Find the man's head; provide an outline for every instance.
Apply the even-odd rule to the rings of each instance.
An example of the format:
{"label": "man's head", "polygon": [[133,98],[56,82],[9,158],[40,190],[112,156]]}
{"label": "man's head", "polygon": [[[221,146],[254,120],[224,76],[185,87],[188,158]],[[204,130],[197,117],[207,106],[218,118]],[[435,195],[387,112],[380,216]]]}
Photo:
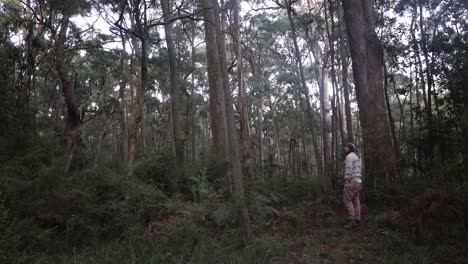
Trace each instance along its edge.
{"label": "man's head", "polygon": [[344,147],[344,151],[346,155],[352,152],[355,152],[356,150],[355,146],[353,145],[355,144],[349,143]]}

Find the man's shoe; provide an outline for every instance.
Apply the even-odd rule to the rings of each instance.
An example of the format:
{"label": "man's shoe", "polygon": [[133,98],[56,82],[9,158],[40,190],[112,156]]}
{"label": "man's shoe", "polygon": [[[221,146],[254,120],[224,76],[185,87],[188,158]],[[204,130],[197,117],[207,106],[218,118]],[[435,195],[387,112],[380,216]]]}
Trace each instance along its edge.
{"label": "man's shoe", "polygon": [[348,222],[344,227],[349,230],[350,229],[351,229],[357,226],[358,225],[355,220],[352,220]]}

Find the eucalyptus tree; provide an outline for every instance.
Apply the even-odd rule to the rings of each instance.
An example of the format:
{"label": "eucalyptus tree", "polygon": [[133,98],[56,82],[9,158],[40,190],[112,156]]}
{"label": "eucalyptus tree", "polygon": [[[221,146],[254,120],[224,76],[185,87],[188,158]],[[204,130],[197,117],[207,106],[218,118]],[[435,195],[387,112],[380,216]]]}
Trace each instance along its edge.
{"label": "eucalyptus tree", "polygon": [[[309,90],[306,83],[306,79],[304,71],[302,55],[298,45],[297,28],[294,18],[295,11],[292,5],[298,1],[285,0],[285,2],[275,1],[276,4],[286,10],[291,30],[291,37],[294,47],[294,57],[295,57],[299,73],[299,77],[301,82],[300,89],[300,95],[301,101],[305,106],[305,110],[307,117],[307,124],[312,137],[312,141],[315,151],[315,156],[322,192],[327,193],[329,192],[330,182],[330,178],[326,176],[329,174],[324,169],[322,158],[323,156],[329,153],[321,153],[317,137],[316,126],[313,125],[317,123],[313,111],[310,101],[311,99],[309,94]],[[329,144],[325,140],[322,144]]]}
{"label": "eucalyptus tree", "polygon": [[232,193],[234,201],[239,210],[239,217],[245,238],[248,240],[251,236],[251,230],[249,217],[245,199],[244,182],[241,161],[241,154],[238,142],[233,103],[229,81],[228,68],[226,57],[226,47],[221,23],[222,23],[218,0],[212,0],[212,9],[214,26],[216,34],[216,45],[219,55],[219,60],[218,64],[220,68],[224,94],[224,100],[226,112],[227,134],[229,154],[231,165],[231,169],[232,185],[233,189]]}
{"label": "eucalyptus tree", "polygon": [[[68,172],[71,164],[77,141],[81,124],[81,118],[80,103],[77,101],[74,90],[72,77],[70,75],[70,66],[68,62],[73,54],[67,51],[72,50],[67,44],[69,35],[71,21],[71,17],[77,14],[90,11],[90,6],[88,2],[84,0],[80,1],[74,1],[72,5],[65,1],[57,1],[49,2],[41,0],[37,0],[32,3],[31,1],[22,1],[22,4],[31,11],[38,23],[46,28],[49,32],[54,44],[55,68],[61,83],[62,92],[67,111],[65,122],[65,142],[64,146],[65,168],[65,172]],[[75,38],[80,35],[74,35]]]}
{"label": "eucalyptus tree", "polygon": [[381,176],[389,183],[397,178],[396,165],[396,158],[393,146],[397,142],[393,142],[390,132],[390,126],[385,103],[383,84],[383,50],[379,39],[375,31],[373,8],[369,1],[342,0],[350,47],[353,67],[353,73],[359,110],[361,127],[364,146],[364,158],[367,175],[374,177],[374,182]]}
{"label": "eucalyptus tree", "polygon": [[162,7],[164,25],[166,42],[168,51],[170,70],[171,96],[171,105],[172,129],[174,148],[177,160],[181,163],[184,159],[184,147],[183,140],[181,137],[181,132],[179,116],[180,92],[180,86],[179,86],[176,56],[175,49],[172,37],[172,22],[170,22],[172,15],[173,11],[169,0],[161,0],[161,9]]}
{"label": "eucalyptus tree", "polygon": [[[24,85],[24,81],[28,75],[25,69],[32,69],[28,64],[32,52],[25,52],[28,54],[22,57],[23,49],[14,43],[13,38],[18,29],[26,25],[29,26],[33,19],[29,19],[29,15],[22,14],[23,6],[16,2],[12,1],[4,1],[0,3],[0,99],[0,103],[1,107],[0,112],[0,134],[2,137],[11,136],[10,140],[4,140],[3,137],[1,143],[6,145],[18,141],[16,136],[22,135],[26,132],[27,128],[26,124],[22,125],[21,122],[26,123],[26,116],[18,114],[26,110],[27,89]],[[13,134],[12,128],[18,128]],[[30,34],[28,29],[26,36]],[[7,147],[1,147],[7,150]],[[25,140],[22,142],[30,142]]]}
{"label": "eucalyptus tree", "polygon": [[216,35],[215,22],[212,10],[213,8],[213,2],[210,0],[199,0],[203,11],[206,48],[206,55],[209,86],[209,98],[211,119],[211,127],[213,140],[212,149],[212,153],[223,158],[227,158],[228,152],[228,144],[226,114],[226,107],[221,69],[219,65],[220,56],[217,44],[217,40],[218,36]]}
{"label": "eucalyptus tree", "polygon": [[[376,5],[377,31],[384,47],[387,72],[386,79],[389,90],[389,109],[397,107],[398,111],[394,111],[396,136],[401,154],[401,165],[407,175],[432,178],[448,177],[457,173],[447,173],[447,168],[460,168],[463,146],[461,132],[463,105],[461,92],[455,82],[464,83],[457,75],[464,69],[463,52],[466,42],[462,40],[466,32],[466,22],[467,12],[462,3],[455,1],[392,1]],[[459,59],[453,59],[455,54]],[[459,99],[452,101],[455,97]]]}
{"label": "eucalyptus tree", "polygon": [[244,173],[247,175],[252,175],[253,164],[252,163],[253,155],[250,134],[249,122],[249,118],[247,106],[246,91],[244,83],[244,77],[243,56],[241,44],[241,33],[240,14],[240,0],[234,0],[233,14],[234,18],[233,24],[234,30],[234,48],[236,56],[237,68],[237,83],[239,98],[240,126],[241,141],[243,158],[243,163]]}
{"label": "eucalyptus tree", "polygon": [[[126,39],[129,39],[128,43],[132,45],[132,58],[127,74],[124,73],[126,66],[125,58],[122,58],[120,63],[122,67],[123,77],[120,84],[121,110],[124,115],[121,120],[123,129],[128,128],[128,131],[121,131],[125,140],[128,132],[128,148],[122,147],[125,156],[125,151],[128,151],[128,156],[126,161],[127,173],[128,177],[132,175],[137,152],[137,140],[140,130],[142,137],[142,147],[145,148],[144,107],[144,97],[148,88],[148,55],[151,44],[158,44],[161,40],[154,28],[162,24],[159,18],[154,18],[154,14],[150,12],[152,10],[154,3],[143,0],[130,0],[132,1],[113,2],[103,1],[95,3],[98,10],[107,15],[103,16],[111,27],[111,31],[121,38],[122,48],[125,51]],[[129,107],[129,114],[126,116],[127,109],[124,98],[123,99],[127,81],[130,85],[130,95],[131,107]],[[124,140],[123,144],[127,144]]]}
{"label": "eucalyptus tree", "polygon": [[[244,48],[243,53],[249,67],[245,67],[246,75],[246,88],[250,88],[247,94],[247,103],[252,106],[250,110],[251,122],[251,126],[255,135],[254,143],[255,149],[255,161],[257,174],[261,179],[264,175],[266,165],[265,160],[270,154],[265,155],[265,142],[269,141],[268,133],[265,133],[266,128],[272,123],[275,144],[277,163],[284,167],[287,165],[283,158],[284,146],[281,145],[280,138],[286,131],[281,129],[283,126],[279,125],[277,117],[280,113],[277,109],[278,105],[275,104],[277,97],[284,92],[279,85],[275,87],[279,90],[274,92],[273,88],[275,79],[284,72],[291,75],[287,66],[290,62],[287,57],[282,54],[282,47],[280,43],[287,40],[285,34],[288,29],[287,25],[284,20],[274,20],[269,18],[268,14],[263,12],[253,15],[247,15],[245,29],[242,33],[244,37],[243,44]],[[277,113],[272,115],[269,112]]]}
{"label": "eucalyptus tree", "polygon": [[339,35],[339,59],[341,63],[341,74],[338,76],[342,78],[341,79],[344,102],[345,112],[347,142],[355,142],[353,132],[353,127],[351,109],[350,97],[349,72],[349,57],[348,53],[349,47],[346,36],[346,25],[344,21],[344,14],[343,10],[342,5],[338,5],[338,11]]}

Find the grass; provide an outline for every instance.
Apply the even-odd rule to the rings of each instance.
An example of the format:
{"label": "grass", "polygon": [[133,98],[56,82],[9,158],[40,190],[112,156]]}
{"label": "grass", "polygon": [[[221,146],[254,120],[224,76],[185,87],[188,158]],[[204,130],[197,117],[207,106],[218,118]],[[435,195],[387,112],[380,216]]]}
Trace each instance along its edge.
{"label": "grass", "polygon": [[397,230],[383,226],[375,220],[380,214],[376,212],[365,216],[359,227],[349,231],[343,228],[344,217],[329,207],[316,202],[289,202],[277,208],[280,214],[254,223],[254,237],[247,243],[243,242],[240,230],[234,225],[217,226],[214,222],[200,221],[204,212],[202,203],[188,203],[178,200],[168,202],[175,214],[171,217],[159,219],[160,229],[149,236],[144,226],[136,225],[125,233],[119,239],[97,240],[91,244],[79,247],[65,248],[60,252],[26,253],[15,258],[16,263],[66,263],[79,264],[136,263],[140,264],[167,263],[375,263],[383,264],[392,263],[465,263],[467,254],[462,243],[446,238],[441,245],[431,240],[414,240]]}

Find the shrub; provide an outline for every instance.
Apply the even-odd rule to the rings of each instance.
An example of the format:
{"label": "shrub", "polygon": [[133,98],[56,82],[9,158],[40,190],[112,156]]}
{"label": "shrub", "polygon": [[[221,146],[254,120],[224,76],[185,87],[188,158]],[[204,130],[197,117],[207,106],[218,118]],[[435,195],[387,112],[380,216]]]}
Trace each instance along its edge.
{"label": "shrub", "polygon": [[157,186],[167,194],[178,192],[179,187],[177,182],[178,180],[178,170],[176,170],[176,162],[174,157],[166,153],[163,153],[148,157],[136,163],[134,171],[134,176],[139,179],[149,184]]}
{"label": "shrub", "polygon": [[395,220],[397,224],[410,231],[414,235],[420,235],[424,234],[435,235],[441,232],[441,230],[446,223],[450,223],[455,217],[459,217],[461,213],[453,197],[447,190],[443,189],[426,188],[424,192],[420,193],[419,195],[412,199],[410,205],[404,207],[399,211],[399,215]]}
{"label": "shrub", "polygon": [[127,195],[125,202],[128,209],[134,214],[140,218],[144,222],[148,222],[154,212],[159,210],[163,207],[163,203],[167,200],[167,196],[164,193],[154,186],[149,184],[143,183],[136,183],[134,182],[129,184]]}
{"label": "shrub", "polygon": [[280,194],[271,192],[265,195],[258,193],[254,196],[251,203],[249,207],[251,213],[254,219],[259,222],[262,222],[269,217],[273,216],[276,217],[280,216],[280,211],[274,207],[279,207],[282,203],[286,201],[286,198]]}

